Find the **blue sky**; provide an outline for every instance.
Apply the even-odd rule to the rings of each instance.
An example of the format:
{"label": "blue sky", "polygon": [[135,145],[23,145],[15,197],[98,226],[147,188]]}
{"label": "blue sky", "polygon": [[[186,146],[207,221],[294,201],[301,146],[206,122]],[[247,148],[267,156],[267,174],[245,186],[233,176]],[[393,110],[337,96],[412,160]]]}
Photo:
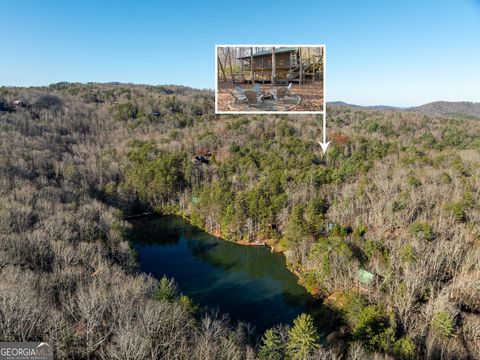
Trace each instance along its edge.
{"label": "blue sky", "polygon": [[99,82],[114,81],[155,84],[179,84],[202,88],[214,88],[214,44],[280,43],[327,44],[326,96],[328,101],[339,100],[363,105],[386,104],[403,106],[416,105],[436,100],[466,101],[480,101],[480,0],[366,1],[349,0],[339,1],[223,1],[218,3],[202,1],[57,1],[13,0],[0,2],[0,85],[44,85],[60,81]]}

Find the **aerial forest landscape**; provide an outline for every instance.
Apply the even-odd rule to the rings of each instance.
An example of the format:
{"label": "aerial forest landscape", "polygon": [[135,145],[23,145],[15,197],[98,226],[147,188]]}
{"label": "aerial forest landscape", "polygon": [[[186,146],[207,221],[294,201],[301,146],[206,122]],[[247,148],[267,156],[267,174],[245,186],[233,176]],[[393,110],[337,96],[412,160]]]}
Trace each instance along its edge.
{"label": "aerial forest landscape", "polygon": [[[6,39],[11,57],[0,58],[0,349],[0,359],[39,359],[318,360],[480,360],[480,93],[475,92],[480,73],[472,60],[461,61],[461,44],[456,42],[458,69],[446,75],[440,65],[423,66],[432,53],[411,46],[416,55],[399,60],[380,49],[374,56],[348,56],[358,39],[351,37],[349,48],[342,48],[346,34],[367,34],[378,43],[362,43],[361,49],[384,46],[391,27],[382,34],[367,25],[338,32],[341,6],[324,3],[324,13],[333,15],[312,38],[313,24],[300,23],[287,29],[262,26],[251,18],[227,27],[223,35],[200,29],[196,46],[190,32],[178,31],[167,36],[148,21],[161,11],[179,11],[182,6],[145,3],[141,10],[128,2],[98,4],[98,14],[90,14],[95,3],[29,2],[5,5],[12,18],[0,24],[3,31],[18,18],[18,42]],[[216,60],[234,59],[230,52],[216,54],[215,44],[230,43],[246,44],[235,56],[245,62],[264,56],[276,62],[275,55],[299,52],[299,48],[280,47],[255,50],[247,44],[280,44],[325,43],[329,58],[318,81],[312,69],[311,84],[300,80],[291,87],[307,111],[322,109],[325,114],[300,114],[250,113],[257,104],[235,103],[233,72],[218,73]],[[205,25],[207,9],[216,25],[229,24],[230,9],[190,4],[180,24]],[[466,0],[461,6],[440,1],[434,16],[443,19],[457,6],[475,35],[480,35],[480,3]],[[352,5],[358,13],[374,22],[382,14],[408,14],[403,5],[383,5],[373,0],[365,9]],[[289,79],[274,85],[273,69],[261,85],[262,94],[288,86]],[[46,349],[34,356],[13,356],[16,343]],[[153,38],[159,46],[146,53],[129,41],[134,38],[146,47]],[[44,23],[40,17],[60,19],[73,11],[79,20]],[[139,20],[138,30],[116,24],[121,19]],[[432,34],[416,23],[420,40],[433,39]],[[248,113],[216,113],[218,95],[225,109]],[[422,16],[432,11],[433,3],[417,6]],[[33,58],[27,54],[43,45],[49,48]],[[275,91],[270,100],[275,111],[281,110]],[[389,84],[382,78],[394,68],[401,61]],[[471,42],[467,49],[478,56],[478,46]],[[444,45],[433,41],[425,46],[432,50]],[[310,94],[308,89],[317,85],[321,96]],[[98,31],[108,29],[110,38],[107,42]],[[165,23],[181,28],[174,16]],[[256,86],[252,80],[240,83],[243,88]],[[271,11],[281,20],[281,5]],[[48,46],[37,39],[50,35]],[[214,80],[225,87],[216,93]],[[28,23],[39,25],[37,34]],[[191,45],[173,46],[181,40]]]}

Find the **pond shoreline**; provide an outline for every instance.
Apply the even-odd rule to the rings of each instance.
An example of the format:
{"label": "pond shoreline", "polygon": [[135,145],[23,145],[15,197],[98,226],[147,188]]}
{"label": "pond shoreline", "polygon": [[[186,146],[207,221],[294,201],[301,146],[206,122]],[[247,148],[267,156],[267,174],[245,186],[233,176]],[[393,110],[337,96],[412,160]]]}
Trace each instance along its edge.
{"label": "pond shoreline", "polygon": [[[238,241],[230,240],[219,235],[209,231],[202,227],[200,227],[202,230],[211,235],[221,239],[224,241],[228,241],[234,243],[245,246],[264,246],[269,248],[272,253],[281,253],[284,255],[286,268],[294,275],[298,278],[298,284],[304,288],[309,294],[315,298],[319,299],[318,295],[313,293],[307,289],[304,285],[305,279],[302,274],[298,269],[295,269],[289,261],[288,250],[284,250],[278,243],[271,245],[265,240],[261,242],[257,240],[253,242],[246,240]],[[187,221],[191,223],[190,219],[182,214],[175,214],[180,216]]]}
{"label": "pond shoreline", "polygon": [[222,240],[244,246],[261,246],[268,247],[271,253],[282,253],[285,258],[285,265],[288,271],[296,276],[298,284],[304,288],[310,295],[317,299],[321,299],[317,294],[313,293],[305,287],[305,279],[302,274],[301,271],[293,267],[289,261],[288,250],[284,250],[278,243],[272,245],[265,240],[262,241],[256,240],[252,242],[247,240],[236,241],[223,237],[219,234],[208,230],[203,227],[201,227],[192,224],[191,219],[186,215],[181,212],[166,213],[148,212],[144,212],[146,213],[132,215],[123,217],[125,221],[134,220],[159,218],[172,215],[181,217],[190,224],[197,227],[203,231]]}
{"label": "pond shoreline", "polygon": [[246,321],[256,326],[262,334],[267,328],[281,323],[290,324],[300,313],[310,313],[321,327],[325,326],[322,314],[326,311],[321,300],[315,297],[302,285],[298,274],[291,269],[283,252],[272,252],[267,244],[260,242],[242,243],[228,240],[206,231],[200,227],[192,224],[187,217],[174,214],[147,214],[132,218],[133,231],[131,247],[138,253],[137,262],[140,271],[159,279],[164,276],[175,279],[182,292],[203,306],[218,307],[231,316],[234,321]]}

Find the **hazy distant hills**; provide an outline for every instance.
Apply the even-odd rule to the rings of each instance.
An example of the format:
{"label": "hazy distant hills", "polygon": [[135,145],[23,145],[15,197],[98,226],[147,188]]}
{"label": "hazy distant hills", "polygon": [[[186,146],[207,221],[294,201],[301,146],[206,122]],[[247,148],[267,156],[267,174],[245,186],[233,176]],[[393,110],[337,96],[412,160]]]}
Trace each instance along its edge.
{"label": "hazy distant hills", "polygon": [[398,110],[403,109],[405,108],[391,106],[387,105],[376,105],[366,106],[351,104],[341,101],[334,101],[332,102],[327,102],[328,105],[340,106],[344,106],[360,108],[372,109],[385,110]]}
{"label": "hazy distant hills", "polygon": [[329,105],[340,106],[345,106],[361,108],[384,110],[404,110],[418,112],[432,115],[462,117],[471,117],[480,118],[480,103],[474,102],[456,102],[438,101],[429,103],[415,107],[405,108],[382,105],[368,106],[363,106],[350,104],[340,101],[328,102]]}
{"label": "hazy distant hills", "polygon": [[429,103],[416,107],[411,108],[408,110],[425,113],[431,115],[438,115],[459,116],[480,117],[480,103],[468,102],[454,102],[438,101]]}

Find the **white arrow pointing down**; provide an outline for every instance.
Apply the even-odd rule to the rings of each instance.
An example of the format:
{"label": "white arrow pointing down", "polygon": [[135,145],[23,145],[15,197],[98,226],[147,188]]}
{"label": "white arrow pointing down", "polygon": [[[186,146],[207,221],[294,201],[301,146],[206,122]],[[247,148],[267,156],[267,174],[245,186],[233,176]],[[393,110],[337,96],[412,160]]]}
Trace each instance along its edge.
{"label": "white arrow pointing down", "polygon": [[327,142],[326,135],[326,110],[324,107],[323,118],[323,141],[319,141],[319,143],[322,149],[324,154],[325,154],[328,147],[330,143],[330,141]]}

